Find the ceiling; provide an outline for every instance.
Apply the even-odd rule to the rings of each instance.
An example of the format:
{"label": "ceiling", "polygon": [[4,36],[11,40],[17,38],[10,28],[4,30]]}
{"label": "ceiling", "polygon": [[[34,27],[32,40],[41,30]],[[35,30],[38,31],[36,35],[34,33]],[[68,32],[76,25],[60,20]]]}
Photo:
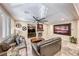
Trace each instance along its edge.
{"label": "ceiling", "polygon": [[35,16],[40,18],[48,16],[47,17],[46,21],[47,20],[48,20],[50,24],[51,23],[59,22],[66,21],[70,21],[75,20],[79,17],[78,16],[72,3],[28,3],[22,4],[24,3],[18,4],[20,3],[16,4],[18,3],[10,3],[9,5],[11,9],[14,14],[14,16],[16,16],[18,20],[25,21],[30,21],[34,20],[32,16]]}

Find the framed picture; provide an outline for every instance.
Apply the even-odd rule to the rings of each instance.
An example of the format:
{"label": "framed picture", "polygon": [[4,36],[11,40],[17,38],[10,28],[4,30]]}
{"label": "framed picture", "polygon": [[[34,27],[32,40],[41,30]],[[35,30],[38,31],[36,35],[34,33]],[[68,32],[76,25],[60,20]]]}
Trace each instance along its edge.
{"label": "framed picture", "polygon": [[67,35],[71,36],[71,23],[67,23],[69,24],[62,24],[54,25],[54,33],[56,34]]}
{"label": "framed picture", "polygon": [[43,31],[43,24],[37,24],[37,31]]}

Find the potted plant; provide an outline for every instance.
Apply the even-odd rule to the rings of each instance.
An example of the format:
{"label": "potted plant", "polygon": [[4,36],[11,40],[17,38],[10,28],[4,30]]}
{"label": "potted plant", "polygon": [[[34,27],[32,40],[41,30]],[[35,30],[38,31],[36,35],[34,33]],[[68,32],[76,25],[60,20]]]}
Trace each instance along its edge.
{"label": "potted plant", "polygon": [[70,36],[70,41],[71,43],[75,43],[76,45],[77,41],[77,37],[76,39],[73,35],[71,38]]}

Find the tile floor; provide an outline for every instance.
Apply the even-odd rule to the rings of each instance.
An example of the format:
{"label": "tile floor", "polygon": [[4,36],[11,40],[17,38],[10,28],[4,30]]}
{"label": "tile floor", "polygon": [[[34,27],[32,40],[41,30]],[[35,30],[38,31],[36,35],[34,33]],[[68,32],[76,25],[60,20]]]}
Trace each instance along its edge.
{"label": "tile floor", "polygon": [[62,41],[62,46],[61,51],[60,51],[54,56],[79,56],[79,45],[77,44],[75,44],[65,41],[63,43]]}

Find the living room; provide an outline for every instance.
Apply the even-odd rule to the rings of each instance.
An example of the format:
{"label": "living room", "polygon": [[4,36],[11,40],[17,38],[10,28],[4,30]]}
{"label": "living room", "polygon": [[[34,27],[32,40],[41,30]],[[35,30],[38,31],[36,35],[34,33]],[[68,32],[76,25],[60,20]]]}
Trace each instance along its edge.
{"label": "living room", "polygon": [[[28,3],[24,4],[13,4],[9,3],[11,4],[0,4],[0,14],[1,12],[0,20],[1,18],[0,23],[1,21],[0,25],[1,29],[0,30],[1,35],[0,36],[0,44],[2,41],[6,41],[6,38],[13,35],[22,36],[23,40],[24,38],[26,42],[26,45],[27,47],[24,46],[20,48],[21,47],[17,47],[21,49],[19,52],[21,56],[25,55],[26,56],[32,55],[33,57],[33,52],[35,57],[36,55],[36,54],[40,56],[45,55],[54,56],[50,54],[52,54],[60,56],[75,56],[79,55],[79,50],[78,52],[79,46],[78,48],[79,43],[78,38],[79,40],[79,30],[78,32],[79,28],[78,11],[78,6],[79,4],[75,4],[69,3],[71,4],[65,3],[67,4],[63,3],[59,4],[57,3],[55,4],[51,3],[47,3],[41,4],[43,3],[37,4],[30,4],[32,3],[26,4]],[[35,44],[43,41],[47,42],[45,41],[51,41],[48,39],[55,39],[53,38],[57,39],[56,38],[58,39],[59,37],[58,49],[56,53],[52,51],[48,51],[51,52],[53,53],[51,53],[45,54],[47,53],[46,51],[48,50],[43,50],[45,49],[44,48],[40,50],[40,53],[38,52],[34,46],[35,45],[31,46],[32,42],[33,43]],[[38,15],[44,16],[41,18],[45,19],[43,23],[43,21],[39,21],[39,19],[43,20],[40,18],[36,16],[40,16]],[[28,13],[30,13],[33,12],[33,17]],[[13,48],[15,44],[13,44],[12,43],[11,48]],[[7,55],[9,55],[13,53],[10,51],[12,53],[8,53],[7,51]],[[44,45],[47,47],[51,45],[51,44],[48,44],[48,46]],[[50,50],[51,48],[49,47],[50,48],[46,48]],[[39,37],[43,39],[38,39]],[[52,47],[53,47],[53,43],[52,42]],[[37,8],[34,10],[32,9]],[[11,50],[10,48],[8,51]],[[43,52],[44,51],[44,54],[42,54]],[[31,10],[31,12],[28,11]],[[10,27],[10,28],[7,27],[11,26]],[[1,54],[4,55],[4,53]],[[40,9],[41,11],[38,10]],[[56,49],[57,49],[57,47],[55,48]],[[46,14],[47,12],[47,16]],[[6,20],[7,18],[7,22]],[[9,22],[8,20],[9,18]],[[3,30],[4,28],[5,30]],[[18,42],[17,44],[19,44]],[[56,42],[55,44],[57,44]],[[52,48],[53,50],[54,48]],[[34,52],[33,50],[34,48]],[[17,54],[16,52],[15,54]],[[6,29],[5,28],[6,26]]]}

